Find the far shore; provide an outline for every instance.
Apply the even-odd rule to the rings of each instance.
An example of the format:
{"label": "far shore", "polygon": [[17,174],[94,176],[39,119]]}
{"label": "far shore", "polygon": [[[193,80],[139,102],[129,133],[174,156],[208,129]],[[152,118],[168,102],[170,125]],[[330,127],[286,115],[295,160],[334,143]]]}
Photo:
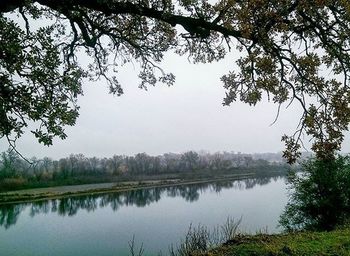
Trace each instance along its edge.
{"label": "far shore", "polygon": [[202,178],[198,179],[168,179],[156,180],[134,181],[107,183],[103,183],[80,185],[61,186],[44,188],[27,189],[5,192],[0,193],[0,205],[19,203],[24,203],[36,201],[42,201],[50,199],[56,199],[75,196],[92,195],[116,192],[122,192],[140,189],[171,186],[176,185],[187,185],[211,182],[233,180],[240,180],[255,177],[253,173],[249,173],[245,174],[226,175],[222,176]]}

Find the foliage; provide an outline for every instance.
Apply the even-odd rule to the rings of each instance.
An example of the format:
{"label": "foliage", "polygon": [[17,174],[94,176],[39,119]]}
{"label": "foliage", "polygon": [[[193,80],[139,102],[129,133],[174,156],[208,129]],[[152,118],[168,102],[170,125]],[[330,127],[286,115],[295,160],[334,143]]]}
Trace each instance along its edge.
{"label": "foliage", "polygon": [[280,220],[280,224],[287,230],[298,230],[302,229],[313,230],[331,230],[340,225],[344,225],[350,218],[350,156],[338,156],[332,159],[310,159],[303,164],[302,173],[295,173],[289,178],[290,192],[290,199]]}
{"label": "foliage", "polygon": [[[194,62],[212,62],[222,59],[232,47],[237,47],[243,54],[235,61],[239,69],[223,76],[222,81],[227,92],[224,105],[240,100],[253,106],[267,95],[268,99],[279,105],[296,100],[303,108],[298,129],[294,135],[282,137],[287,147],[285,155],[292,163],[299,155],[302,134],[306,133],[314,139],[313,150],[321,157],[333,154],[341,145],[350,120],[350,107],[348,103],[350,98],[349,82],[350,6],[348,1],[290,0],[277,1],[265,0],[238,1],[224,0],[211,1],[203,0],[154,0],[144,1],[94,0],[90,1],[74,0],[2,0],[0,7],[0,138],[6,138],[13,145],[14,140],[22,135],[29,122],[34,121],[38,126],[32,131],[41,143],[50,145],[54,136],[65,138],[64,127],[75,123],[78,113],[77,98],[82,92],[81,84],[84,78],[95,80],[101,77],[105,78],[111,93],[118,95],[124,93],[115,73],[125,64],[132,61],[140,64],[140,88],[160,82],[170,85],[174,83],[174,75],[165,73],[159,66],[165,52],[170,50],[181,55],[186,55]],[[82,67],[78,60],[79,54],[84,52],[92,59],[89,67]]]}
{"label": "foliage", "polygon": [[[62,67],[62,61],[60,57],[60,50],[53,41],[58,37],[55,27],[43,27],[34,32],[29,32],[25,33],[18,24],[10,19],[0,15],[0,65],[1,69],[0,76],[0,137],[6,137],[11,143],[23,133],[23,129],[28,125],[28,121],[33,121],[39,123],[40,127],[32,131],[41,143],[48,145],[52,144],[52,139],[56,136],[62,139],[66,137],[63,128],[66,125],[73,125],[78,115],[78,107],[76,103],[76,96],[82,92],[80,79],[83,75],[83,71],[75,65],[70,65],[66,64],[64,72],[59,71]],[[28,9],[28,14],[34,15],[31,9]],[[14,134],[14,138],[10,136]]]}

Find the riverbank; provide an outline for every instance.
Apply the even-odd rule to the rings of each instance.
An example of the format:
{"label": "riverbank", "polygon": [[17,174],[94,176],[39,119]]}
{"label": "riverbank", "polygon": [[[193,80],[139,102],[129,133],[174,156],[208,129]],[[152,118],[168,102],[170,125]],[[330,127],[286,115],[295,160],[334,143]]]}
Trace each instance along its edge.
{"label": "riverbank", "polygon": [[217,256],[251,256],[255,255],[264,256],[298,256],[302,255],[309,256],[336,256],[350,256],[350,228],[345,229],[328,232],[304,232],[281,234],[267,235],[263,234],[253,235],[239,235],[234,239],[215,249],[204,255]]}
{"label": "riverbank", "polygon": [[5,192],[0,193],[0,205],[16,203],[20,203],[53,199],[76,196],[95,194],[99,194],[115,192],[121,192],[140,189],[159,187],[164,187],[178,185],[186,185],[203,183],[220,181],[239,180],[250,178],[254,178],[254,173],[246,173],[248,174],[225,175],[216,177],[193,179],[175,179],[157,180],[135,181],[91,184],[81,185],[61,186],[45,188],[29,189]]}

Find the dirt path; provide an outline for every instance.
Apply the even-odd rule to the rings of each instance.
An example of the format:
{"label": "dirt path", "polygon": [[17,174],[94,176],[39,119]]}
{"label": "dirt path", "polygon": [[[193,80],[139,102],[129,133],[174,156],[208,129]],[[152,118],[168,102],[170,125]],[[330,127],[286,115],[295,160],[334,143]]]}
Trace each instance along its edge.
{"label": "dirt path", "polygon": [[70,192],[74,193],[74,192],[90,190],[95,189],[100,189],[112,187],[117,184],[115,183],[102,183],[98,184],[94,184],[76,185],[59,186],[55,187],[41,188],[28,189],[12,191],[0,193],[0,197],[2,195],[11,195],[15,194],[19,195],[30,194],[53,193],[65,193]]}

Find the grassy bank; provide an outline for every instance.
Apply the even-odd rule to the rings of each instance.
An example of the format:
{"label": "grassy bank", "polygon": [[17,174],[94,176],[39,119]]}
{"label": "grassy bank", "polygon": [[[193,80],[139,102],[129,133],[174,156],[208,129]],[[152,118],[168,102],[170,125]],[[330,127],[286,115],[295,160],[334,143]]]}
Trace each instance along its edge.
{"label": "grassy bank", "polygon": [[201,254],[199,255],[216,256],[284,256],[291,255],[299,256],[303,255],[308,256],[350,256],[350,229],[349,229],[338,230],[330,232],[306,232],[271,235],[265,235],[261,234],[257,235],[239,235],[218,248],[216,248],[205,254]]}

